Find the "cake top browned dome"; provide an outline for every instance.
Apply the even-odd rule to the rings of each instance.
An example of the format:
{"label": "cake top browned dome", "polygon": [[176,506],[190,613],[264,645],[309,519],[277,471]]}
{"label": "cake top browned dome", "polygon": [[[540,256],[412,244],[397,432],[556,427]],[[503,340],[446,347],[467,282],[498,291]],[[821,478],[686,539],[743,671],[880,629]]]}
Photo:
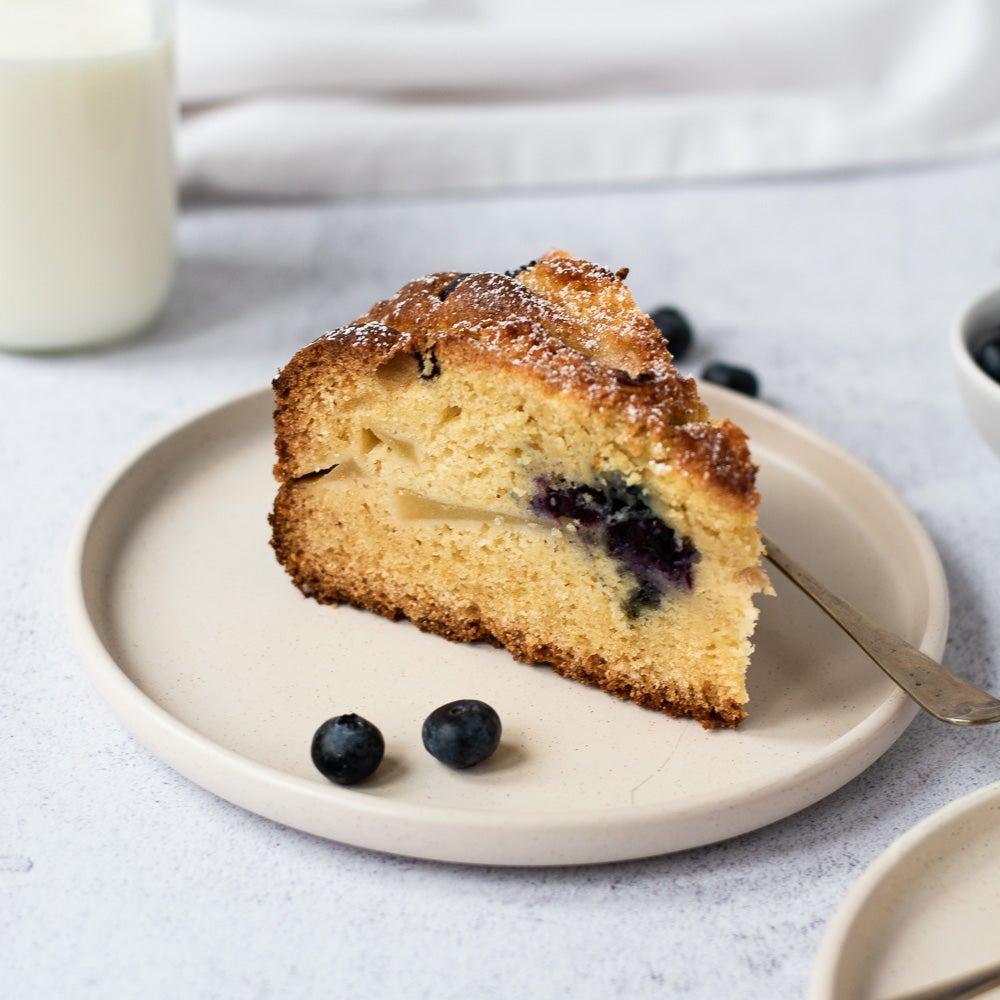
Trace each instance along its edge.
{"label": "cake top browned dome", "polygon": [[392,297],[377,303],[353,324],[329,332],[294,358],[275,385],[301,369],[338,356],[343,377],[382,365],[402,352],[415,355],[425,377],[449,356],[503,369],[513,366],[554,393],[585,399],[598,421],[602,414],[614,414],[632,428],[634,440],[669,441],[671,461],[744,502],[756,503],[755,472],[744,433],[729,421],[712,422],[694,381],[675,370],[668,347],[650,317],[638,309],[624,280],[628,270],[614,271],[560,251],[556,251],[511,272],[440,272],[411,280]]}

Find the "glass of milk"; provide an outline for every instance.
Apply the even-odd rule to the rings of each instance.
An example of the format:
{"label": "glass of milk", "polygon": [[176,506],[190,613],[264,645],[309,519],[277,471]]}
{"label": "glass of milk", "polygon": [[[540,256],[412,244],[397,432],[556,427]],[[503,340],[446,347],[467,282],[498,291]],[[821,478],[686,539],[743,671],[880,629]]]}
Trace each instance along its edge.
{"label": "glass of milk", "polygon": [[173,142],[174,106],[172,43],[174,10],[168,0],[0,0],[0,349],[27,351],[62,351],[95,346],[124,338],[147,328],[159,314],[169,292],[173,272],[176,195]]}

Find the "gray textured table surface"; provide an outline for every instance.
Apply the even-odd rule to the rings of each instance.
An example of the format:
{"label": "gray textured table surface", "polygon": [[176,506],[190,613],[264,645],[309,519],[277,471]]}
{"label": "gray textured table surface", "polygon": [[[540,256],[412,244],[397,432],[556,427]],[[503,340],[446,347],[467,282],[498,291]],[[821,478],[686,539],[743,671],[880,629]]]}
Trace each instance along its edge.
{"label": "gray textured table surface", "polygon": [[426,270],[506,268],[555,245],[632,271],[630,283],[642,305],[681,304],[699,327],[699,348],[683,367],[696,371],[709,356],[747,363],[761,375],[765,399],[860,457],[888,481],[920,517],[942,555],[953,601],[947,660],[978,683],[1000,689],[1000,536],[996,516],[1000,466],[966,421],[949,367],[945,332],[956,309],[1000,279],[1000,159],[946,168],[783,182],[318,204],[184,205],[175,292],[159,329],[116,350],[67,357],[0,356],[0,385],[7,415],[1,439],[0,734],[0,995],[14,997],[576,997],[803,997],[826,924],[854,880],[897,836],[950,800],[1000,778],[1000,730],[954,730],[919,716],[880,761],[839,791],[796,816],[734,840],[665,857],[596,867],[529,871],[468,868],[389,857],[326,842],[244,812],[179,777],[124,731],[85,677],[65,620],[61,581],[69,538],[88,499],[128,455],[181,418],[242,390],[265,384],[295,348]]}

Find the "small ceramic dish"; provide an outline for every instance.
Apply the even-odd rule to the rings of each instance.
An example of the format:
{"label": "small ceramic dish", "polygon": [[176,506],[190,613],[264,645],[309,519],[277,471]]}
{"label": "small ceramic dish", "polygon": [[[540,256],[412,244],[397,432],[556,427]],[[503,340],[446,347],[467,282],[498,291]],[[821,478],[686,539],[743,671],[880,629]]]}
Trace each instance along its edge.
{"label": "small ceramic dish", "polygon": [[996,454],[1000,457],[1000,383],[987,374],[975,359],[985,343],[1000,332],[1000,287],[975,300],[972,304],[960,312],[953,322],[951,333],[951,348],[953,364],[956,372],[961,396],[978,430]]}

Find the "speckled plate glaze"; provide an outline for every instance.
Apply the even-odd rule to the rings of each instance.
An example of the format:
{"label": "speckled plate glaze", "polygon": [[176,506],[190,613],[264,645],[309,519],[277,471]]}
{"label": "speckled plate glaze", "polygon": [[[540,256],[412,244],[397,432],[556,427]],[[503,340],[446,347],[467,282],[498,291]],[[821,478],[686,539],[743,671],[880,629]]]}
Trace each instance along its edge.
{"label": "speckled plate glaze", "polygon": [[[1000,962],[1000,782],[960,798],[917,825],[882,854],[851,889],[828,928],[817,961],[809,1000],[881,1000],[908,993]],[[978,995],[1000,998],[1000,987]]]}
{"label": "speckled plate glaze", "polygon": [[[776,572],[777,597],[764,599],[750,679],[750,718],[736,731],[705,731],[695,722],[665,717],[556,676],[549,668],[515,663],[504,651],[481,645],[458,645],[350,608],[322,607],[298,594],[272,556],[267,519],[274,490],[270,392],[262,390],[223,404],[166,434],[121,469],[85,515],[69,556],[68,599],[71,620],[89,676],[116,715],[154,753],[192,781],[255,813],[329,839],[386,852],[456,862],[507,865],[557,865],[605,862],[671,852],[732,837],[788,816],[837,789],[879,758],[912,719],[917,709],[843,634]],[[888,486],[855,458],[762,403],[707,384],[702,393],[715,414],[732,416],[748,431],[761,472],[762,524],[775,540],[832,587],[933,656],[941,656],[949,617],[946,582],[937,553],[915,517]],[[420,742],[421,722],[434,707],[459,697],[478,697],[495,706],[504,722],[504,739],[493,759],[470,771],[452,772],[428,756]],[[312,732],[325,718],[353,710],[373,720],[386,737],[387,757],[373,779],[352,789],[333,786],[314,771],[308,753]]]}

